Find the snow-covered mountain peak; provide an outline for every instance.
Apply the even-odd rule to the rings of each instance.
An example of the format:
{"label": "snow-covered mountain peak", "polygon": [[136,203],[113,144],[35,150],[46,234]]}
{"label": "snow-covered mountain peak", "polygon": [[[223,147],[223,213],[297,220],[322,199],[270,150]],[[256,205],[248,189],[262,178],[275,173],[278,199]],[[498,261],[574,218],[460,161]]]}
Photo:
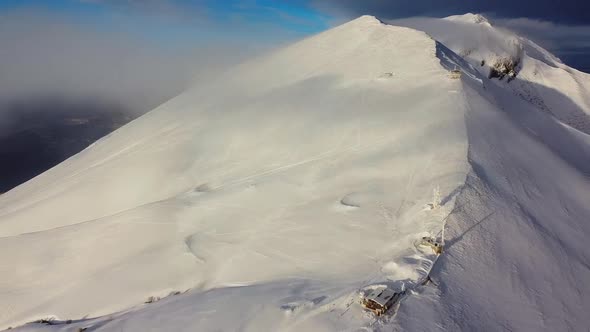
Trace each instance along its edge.
{"label": "snow-covered mountain peak", "polygon": [[466,23],[482,24],[487,26],[491,26],[491,25],[488,19],[481,14],[468,13],[461,15],[457,15],[449,16],[442,19],[452,21]]}
{"label": "snow-covered mountain peak", "polygon": [[[376,18],[366,16],[242,64],[202,86],[197,86],[117,131],[57,167],[0,197],[0,261],[15,272],[2,273],[0,307],[11,306],[9,314],[0,311],[0,328],[37,319],[46,314],[73,318],[110,313],[134,306],[149,296],[195,287],[197,292],[216,289],[236,291],[228,286],[276,284],[299,297],[277,299],[274,291],[264,292],[262,303],[269,303],[269,316],[250,304],[237,311],[223,309],[229,317],[250,316],[250,308],[273,324],[252,330],[277,330],[291,312],[334,302],[341,307],[372,274],[380,275],[369,283],[388,281],[418,282],[432,256],[413,258],[413,242],[425,232],[438,233],[441,218],[452,210],[453,193],[463,184],[468,168],[464,119],[466,106],[461,94],[461,80],[451,80],[438,55],[438,44],[424,32],[380,23]],[[307,299],[307,290],[292,290],[291,279],[320,280],[318,295]],[[431,201],[434,187],[440,188],[445,202],[434,214],[423,209]],[[239,321],[227,319],[225,330],[240,330]],[[195,330],[217,330],[213,325],[203,325]],[[44,283],[34,282],[42,271]],[[367,324],[363,317],[352,325]]]}
{"label": "snow-covered mountain peak", "polygon": [[[110,190],[104,197],[100,206],[86,209],[53,209],[55,202],[50,202],[43,192],[38,192],[34,189],[45,186],[68,167],[85,169],[70,175],[79,191],[85,187],[81,182],[92,181],[91,177],[84,175],[89,171],[95,172],[105,165],[118,163],[120,159],[111,154],[111,149],[126,151],[135,149],[136,145],[123,136],[130,135],[144,142],[143,136],[157,141],[160,137],[152,133],[170,127],[175,132],[189,131],[213,110],[201,106],[198,112],[193,111],[197,105],[217,104],[223,99],[220,95],[230,95],[233,99],[224,99],[224,109],[240,109],[253,99],[275,94],[282,89],[318,84],[332,89],[377,83],[380,88],[395,84],[419,82],[424,78],[437,77],[444,81],[447,73],[437,55],[437,43],[424,32],[409,28],[383,24],[373,16],[363,16],[355,20],[239,65],[204,86],[197,86],[158,108],[147,116],[132,123],[122,132],[118,132],[49,172],[7,194],[0,197],[0,207],[5,206],[14,216],[0,230],[0,237],[34,231],[40,231],[78,223],[80,219],[93,220],[149,202],[162,200],[200,183],[188,183],[183,179],[197,177],[197,171],[191,167],[190,157],[177,158],[175,149],[157,150],[158,160],[167,161],[160,163],[147,163],[142,172],[120,173],[121,178],[115,182],[118,190]],[[31,190],[35,191],[40,201],[37,205],[48,210],[43,219],[33,223],[24,221],[27,204],[14,204]],[[69,200],[82,200],[81,205],[92,205],[93,195],[82,195],[72,192],[72,196],[64,195],[55,197],[64,204]],[[183,176],[172,181],[163,176],[169,168],[183,169]],[[176,143],[179,151],[188,146],[196,146],[189,135]],[[253,118],[275,115],[270,110],[264,109],[254,113]],[[171,114],[180,114],[191,119],[180,123]],[[97,163],[97,167],[85,168],[87,163]],[[146,174],[158,174],[145,181]],[[145,189],[157,184],[158,190]],[[153,154],[145,154],[146,159],[154,158]],[[102,160],[112,161],[105,164]],[[223,140],[223,135],[216,138]]]}
{"label": "snow-covered mountain peak", "polygon": [[[370,80],[389,74],[406,77],[432,71],[444,72],[436,55],[436,42],[426,33],[414,29],[386,24],[373,16],[366,15],[314,36],[304,39],[289,46],[245,63],[232,71],[220,79],[225,86],[229,80],[240,92],[262,93],[288,82],[294,83],[318,77],[328,77],[345,80],[358,79]],[[257,77],[260,71],[272,73],[257,85],[251,84],[251,77]]]}
{"label": "snow-covered mountain peak", "polygon": [[368,25],[366,26],[384,24],[381,20],[376,17],[372,15],[363,15],[361,16],[346,23],[344,24],[347,25]]}

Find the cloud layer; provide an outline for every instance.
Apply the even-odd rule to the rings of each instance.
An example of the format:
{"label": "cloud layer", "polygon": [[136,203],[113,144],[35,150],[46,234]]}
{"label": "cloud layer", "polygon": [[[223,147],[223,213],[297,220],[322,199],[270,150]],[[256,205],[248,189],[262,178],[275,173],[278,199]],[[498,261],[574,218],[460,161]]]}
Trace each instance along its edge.
{"label": "cloud layer", "polygon": [[1,47],[0,66],[0,100],[33,97],[39,95],[56,95],[105,98],[126,103],[135,108],[152,103],[181,88],[188,81],[189,76],[185,69],[189,66],[188,59],[182,55],[172,55],[157,51],[147,44],[121,35],[99,32],[81,24],[76,24],[59,17],[40,12],[18,12],[0,17],[0,43]]}
{"label": "cloud layer", "polygon": [[[265,48],[262,44],[246,44],[237,40],[217,42],[193,34],[201,30],[206,35],[208,25],[180,27],[176,30],[163,32],[158,36],[159,28],[172,26],[169,22],[160,22],[149,16],[140,17],[136,14],[112,18],[109,25],[92,22],[39,9],[21,9],[0,14],[0,113],[3,104],[16,100],[51,97],[70,99],[92,99],[119,104],[127,109],[144,112],[183,91],[188,85],[206,81],[211,76]],[[133,19],[143,20],[139,23],[129,21]]]}

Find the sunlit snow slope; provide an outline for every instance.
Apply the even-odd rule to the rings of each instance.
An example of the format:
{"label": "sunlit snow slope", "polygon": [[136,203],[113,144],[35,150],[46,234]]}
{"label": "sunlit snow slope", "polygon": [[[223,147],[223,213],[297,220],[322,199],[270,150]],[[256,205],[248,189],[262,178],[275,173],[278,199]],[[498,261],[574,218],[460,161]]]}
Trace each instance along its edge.
{"label": "sunlit snow slope", "polygon": [[[589,76],[567,67],[543,49],[515,36],[521,60],[515,80],[489,79],[480,58],[490,61],[507,54],[506,39],[487,37],[485,46],[470,34],[481,29],[483,36],[502,34],[481,16],[467,15],[442,19],[439,30],[420,24],[440,42],[417,30],[386,25],[371,17],[364,17],[231,69],[207,85],[194,88],[102,140],[68,161],[0,198],[0,328],[49,317],[75,320],[70,324],[53,325],[27,324],[17,331],[66,331],[83,326],[95,331],[146,331],[151,330],[198,331],[275,331],[400,330],[416,331],[583,330],[589,325],[590,289],[590,250],[584,242],[590,233],[590,137],[586,134]],[[360,289],[384,286],[408,290],[395,314],[377,319],[358,305]],[[416,241],[426,234],[436,235],[447,215],[446,248],[439,258],[415,246]],[[165,298],[153,304],[141,304],[150,296],[161,296],[191,288],[189,292]],[[429,210],[435,188],[440,188],[441,207]],[[464,72],[460,80],[449,79],[447,70],[457,68]],[[420,286],[429,270],[432,282]]]}
{"label": "sunlit snow slope", "polygon": [[[426,231],[439,232],[441,221],[452,208],[453,198],[468,173],[464,99],[458,81],[449,80],[440,62],[435,41],[420,31],[384,25],[374,18],[364,17],[235,68],[209,85],[189,91],[125,127],[39,177],[0,197],[1,327],[54,315],[64,319],[108,314],[140,304],[148,297],[190,288],[201,303],[211,289],[232,296],[202,303],[205,312],[220,310],[218,315],[190,313],[193,323],[185,328],[211,330],[219,323],[226,331],[263,323],[270,329],[294,327],[305,322],[285,314],[309,303],[319,308],[318,315],[338,306],[339,313],[324,319],[337,319],[360,287],[387,281],[413,283],[425,274],[434,256],[417,252],[412,243]],[[444,205],[438,210],[425,211],[435,187],[440,187]],[[349,324],[367,325],[370,319],[356,308]],[[257,285],[234,289],[238,285]]]}

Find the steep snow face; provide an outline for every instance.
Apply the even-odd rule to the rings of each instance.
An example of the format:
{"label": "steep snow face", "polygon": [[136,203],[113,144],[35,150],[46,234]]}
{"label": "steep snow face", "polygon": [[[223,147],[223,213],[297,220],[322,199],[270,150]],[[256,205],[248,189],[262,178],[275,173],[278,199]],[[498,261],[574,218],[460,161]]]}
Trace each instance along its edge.
{"label": "steep snow face", "polygon": [[489,82],[498,85],[531,104],[541,111],[553,115],[564,124],[590,135],[590,98],[588,92],[590,88],[590,75],[578,71],[562,63],[557,57],[533,42],[504,29],[496,28],[483,16],[476,14],[466,14],[439,19],[430,19],[426,18],[398,20],[392,23],[402,25],[425,31],[464,58],[484,76],[498,76],[498,71],[508,74],[512,68],[517,79],[512,81],[508,75],[501,81],[496,78]]}
{"label": "steep snow face", "polygon": [[[117,323],[107,325],[115,330],[140,330],[131,319],[153,317],[153,325],[169,320],[188,322],[171,330],[274,330],[329,329],[370,325],[374,320],[359,307],[356,294],[361,287],[384,283],[396,288],[411,287],[424,277],[436,256],[416,249],[413,243],[424,235],[438,233],[468,172],[466,134],[464,120],[466,105],[459,80],[450,80],[438,57],[445,53],[427,34],[406,28],[388,26],[371,17],[364,17],[231,69],[205,87],[194,88],[126,126],[37,178],[0,197],[0,328],[53,315],[63,319],[112,314],[125,316]],[[158,313],[141,311],[130,316],[112,313],[141,304],[147,297],[190,288],[194,291],[158,304]],[[440,189],[440,208],[428,211],[435,187]],[[444,62],[449,65],[454,57],[448,50]]]}
{"label": "steep snow face", "polygon": [[[588,200],[590,196],[590,138],[587,125],[589,88],[587,75],[567,67],[546,51],[524,38],[516,37],[523,50],[520,72],[514,80],[484,79],[485,89],[471,84],[463,84],[468,107],[466,120],[469,142],[469,160],[473,170],[456,202],[456,209],[449,219],[448,243],[444,253],[433,268],[431,276],[437,287],[419,289],[419,296],[409,297],[397,313],[395,326],[402,330],[452,330],[573,331],[585,329],[590,323],[586,309],[590,304],[590,287],[583,281],[590,278],[590,251],[585,240],[590,232]],[[468,15],[437,21],[424,21],[426,29],[458,52],[467,46],[492,41],[487,37],[498,35],[515,36],[473,19]],[[477,69],[477,57],[484,56],[492,49],[503,49],[503,43],[492,45],[483,45],[464,57]],[[470,31],[482,32],[480,40],[469,39]]]}
{"label": "steep snow face", "polygon": [[420,289],[418,296],[408,298],[397,314],[398,326],[401,330],[449,331],[500,330],[523,331],[583,331],[590,323],[586,308],[590,305],[590,286],[584,281],[590,279],[590,249],[586,244],[590,229],[588,200],[590,196],[590,137],[562,124],[552,116],[536,111],[533,105],[516,97],[508,90],[495,85],[488,85],[485,91],[466,87],[468,106],[467,126],[469,141],[469,159],[473,170],[456,202],[456,209],[448,223],[448,243],[444,253],[433,268],[431,276],[437,287]]}

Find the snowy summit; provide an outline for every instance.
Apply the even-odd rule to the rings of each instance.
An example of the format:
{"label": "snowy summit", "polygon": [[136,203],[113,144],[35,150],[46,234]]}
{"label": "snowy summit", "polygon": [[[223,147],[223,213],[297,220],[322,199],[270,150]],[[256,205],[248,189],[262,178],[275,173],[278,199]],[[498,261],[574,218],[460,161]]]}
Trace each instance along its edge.
{"label": "snowy summit", "polygon": [[[67,331],[85,328],[94,331],[323,331],[362,330],[454,331],[535,330],[551,331],[582,330],[589,326],[590,284],[590,251],[584,241],[590,234],[590,121],[590,76],[574,70],[531,41],[495,27],[479,14],[424,21],[410,27],[390,26],[368,15],[229,69],[207,85],[195,87],[118,130],[44,174],[0,196],[0,329],[15,327],[13,331]],[[379,305],[376,317],[366,305]]]}
{"label": "snowy summit", "polygon": [[468,14],[459,15],[455,15],[444,18],[442,19],[457,22],[469,23],[474,24],[483,24],[487,26],[491,26],[487,18],[480,14],[466,13]]}

